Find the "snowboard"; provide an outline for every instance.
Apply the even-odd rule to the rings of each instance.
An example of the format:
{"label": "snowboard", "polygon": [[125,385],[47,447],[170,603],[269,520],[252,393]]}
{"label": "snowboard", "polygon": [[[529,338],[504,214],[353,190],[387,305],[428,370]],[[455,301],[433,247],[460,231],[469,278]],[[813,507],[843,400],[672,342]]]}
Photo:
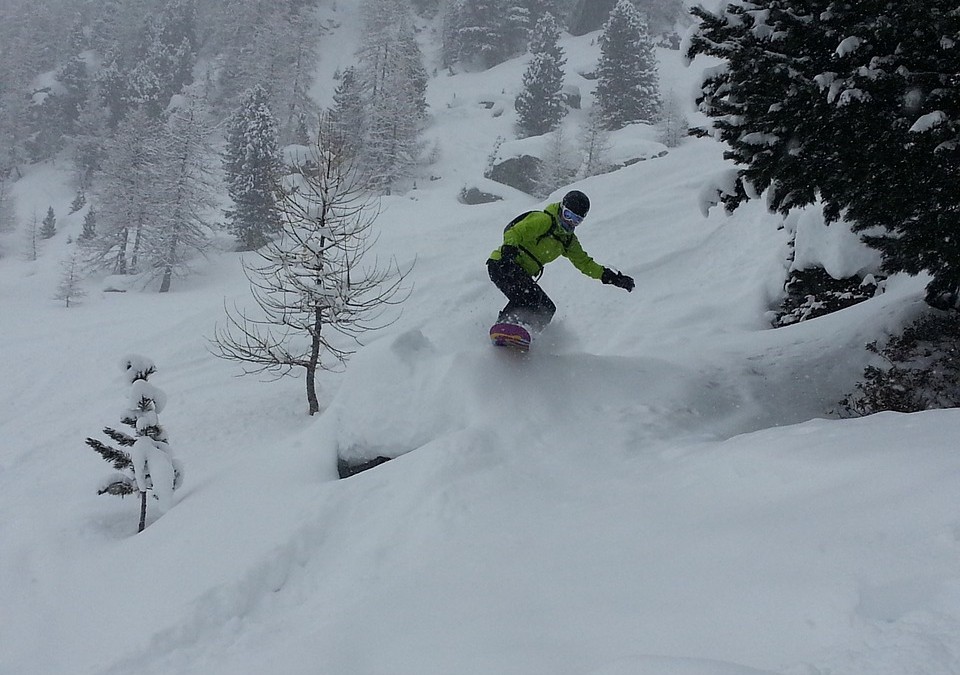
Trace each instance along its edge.
{"label": "snowboard", "polygon": [[531,332],[523,326],[517,324],[500,322],[502,323],[495,323],[490,329],[489,333],[491,341],[495,346],[512,348],[524,352],[528,351],[532,340]]}

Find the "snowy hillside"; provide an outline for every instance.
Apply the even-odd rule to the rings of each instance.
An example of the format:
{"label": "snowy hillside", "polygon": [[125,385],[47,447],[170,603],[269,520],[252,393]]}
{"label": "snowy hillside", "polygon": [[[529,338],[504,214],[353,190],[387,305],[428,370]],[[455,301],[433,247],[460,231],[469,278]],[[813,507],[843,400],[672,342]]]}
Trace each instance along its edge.
{"label": "snowy hillside", "polygon": [[[692,139],[664,156],[577,183],[595,205],[577,234],[591,256],[636,278],[631,295],[589,279],[561,260],[548,267],[541,284],[560,307],[556,318],[526,357],[494,350],[485,333],[504,300],[487,278],[484,263],[510,217],[543,203],[481,178],[495,138],[511,134],[513,100],[525,65],[520,58],[483,73],[433,76],[428,93],[438,160],[414,191],[384,199],[377,252],[413,267],[411,296],[394,325],[371,336],[343,373],[319,376],[322,414],[309,418],[300,377],[265,383],[210,355],[209,341],[226,305],[252,303],[237,253],[223,253],[170,294],[104,292],[90,280],[86,299],[68,310],[52,299],[68,244],[80,231],[80,214],[65,218],[35,263],[7,255],[0,268],[0,674],[376,675],[855,675],[960,673],[960,455],[956,450],[960,416],[952,410],[847,420],[827,419],[869,360],[862,346],[919,312],[925,279],[892,278],[884,295],[833,315],[773,331],[766,314],[780,296],[788,235],[757,203],[728,215],[700,213],[702,189],[728,168],[715,142]],[[152,381],[170,397],[161,419],[187,475],[171,509],[137,535],[138,503],[95,494],[109,467],[82,442],[117,421],[127,396],[118,363],[130,352],[149,356],[159,368]],[[15,187],[23,216],[52,203],[63,213],[72,195],[65,171],[37,166]],[[577,74],[598,56],[591,35],[565,41],[572,83],[588,94],[591,85]],[[663,85],[688,94],[699,76],[672,51],[661,51]],[[352,18],[347,14],[324,46],[323,73],[351,48]],[[398,457],[371,471],[338,481],[337,457]],[[461,188],[475,185],[504,195],[504,201],[469,207],[456,201]],[[805,215],[811,246],[824,241],[815,213]],[[636,144],[657,142],[655,129],[634,129]],[[15,232],[0,241],[7,252],[21,245]]]}

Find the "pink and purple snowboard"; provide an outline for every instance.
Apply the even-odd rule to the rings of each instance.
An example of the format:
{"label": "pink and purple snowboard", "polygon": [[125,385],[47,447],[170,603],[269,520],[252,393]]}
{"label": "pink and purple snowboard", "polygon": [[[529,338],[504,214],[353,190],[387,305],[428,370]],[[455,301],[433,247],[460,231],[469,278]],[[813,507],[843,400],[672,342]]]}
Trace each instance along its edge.
{"label": "pink and purple snowboard", "polygon": [[491,341],[495,346],[506,347],[510,347],[524,352],[529,349],[532,339],[530,332],[524,327],[516,324],[508,323],[496,323],[490,329],[489,333]]}

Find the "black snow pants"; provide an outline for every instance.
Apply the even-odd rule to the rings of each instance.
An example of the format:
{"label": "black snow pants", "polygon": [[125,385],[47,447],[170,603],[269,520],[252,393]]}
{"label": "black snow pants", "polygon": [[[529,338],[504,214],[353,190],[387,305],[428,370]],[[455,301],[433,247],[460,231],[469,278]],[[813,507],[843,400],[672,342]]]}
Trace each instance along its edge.
{"label": "black snow pants", "polygon": [[535,331],[540,331],[550,322],[556,310],[556,306],[531,276],[513,260],[497,260],[489,259],[487,263],[489,276],[498,289],[507,297],[509,301],[499,314],[499,321],[514,322],[518,321],[527,325]]}

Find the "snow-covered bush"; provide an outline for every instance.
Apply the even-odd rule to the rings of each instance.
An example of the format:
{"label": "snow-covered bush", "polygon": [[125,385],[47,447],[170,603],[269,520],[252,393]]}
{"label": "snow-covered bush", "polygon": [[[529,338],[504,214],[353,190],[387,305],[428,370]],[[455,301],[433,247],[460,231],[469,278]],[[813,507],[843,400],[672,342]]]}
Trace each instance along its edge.
{"label": "snow-covered bush", "polygon": [[870,365],[865,369],[863,380],[856,385],[856,392],[840,401],[841,413],[847,416],[861,416],[883,411],[911,412],[960,406],[960,312],[952,310],[947,312],[932,312],[921,317],[908,326],[901,335],[891,337],[882,348],[876,341],[867,345],[867,349],[880,357],[883,362],[880,366]]}
{"label": "snow-covered bush", "polygon": [[174,490],[180,487],[183,479],[183,466],[172,455],[165,431],[160,425],[158,415],[166,406],[166,394],[147,380],[157,370],[151,359],[137,355],[128,355],[121,360],[121,367],[130,386],[128,405],[121,418],[122,423],[133,429],[133,435],[106,426],[102,432],[120,447],[114,447],[92,438],[87,438],[85,442],[118,471],[102,483],[97,493],[124,496],[139,492],[141,500],[139,531],[144,530],[148,494],[157,500],[161,513],[170,507]]}
{"label": "snow-covered bush", "polygon": [[873,297],[878,289],[878,281],[873,275],[855,276],[843,279],[834,279],[822,266],[801,270],[795,270],[791,272],[784,286],[786,294],[776,314],[773,326],[780,327],[832,313],[851,306]]}

